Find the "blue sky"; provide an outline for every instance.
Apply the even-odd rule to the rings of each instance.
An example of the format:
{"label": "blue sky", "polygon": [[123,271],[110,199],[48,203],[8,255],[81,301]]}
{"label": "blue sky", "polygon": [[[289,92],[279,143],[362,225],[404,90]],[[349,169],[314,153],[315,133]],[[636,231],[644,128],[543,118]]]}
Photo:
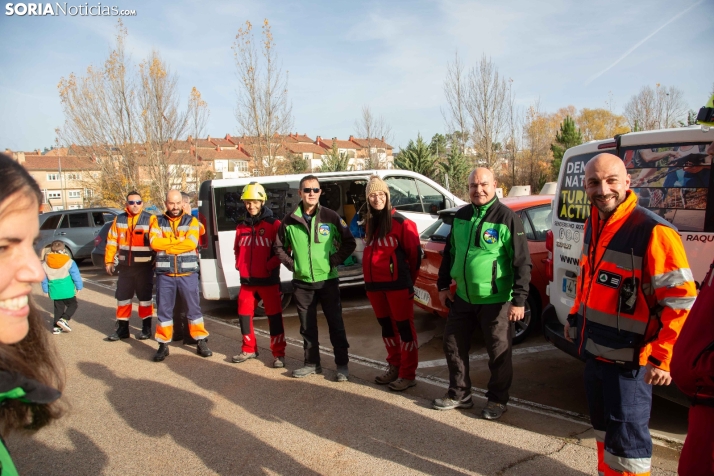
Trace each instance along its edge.
{"label": "blue sky", "polygon": [[[690,109],[698,110],[708,98],[714,84],[714,0],[652,0],[580,2],[560,0],[544,2],[517,0],[506,2],[480,1],[405,1],[373,2],[281,1],[117,1],[105,0],[102,4],[137,10],[137,16],[122,18],[128,30],[128,51],[137,63],[156,48],[179,78],[179,91],[185,99],[195,85],[209,104],[211,114],[206,133],[217,137],[235,133],[236,77],[231,45],[239,27],[248,19],[258,28],[265,17],[271,22],[280,60],[290,76],[289,86],[295,120],[294,131],[314,136],[348,138],[363,105],[369,105],[374,113],[383,116],[393,129],[393,145],[402,147],[419,133],[427,137],[444,130],[442,89],[447,65],[457,50],[467,66],[475,65],[484,53],[492,58],[501,74],[512,79],[518,104],[524,109],[538,99],[543,110],[552,111],[571,104],[578,108],[605,107],[611,92],[615,111],[620,112],[628,99],[645,85],[661,84],[681,88]],[[30,150],[54,145],[56,128],[64,122],[56,87],[59,80],[73,72],[81,75],[90,64],[102,65],[113,45],[116,17],[51,17],[5,16],[5,7],[0,13],[0,111],[0,149]],[[70,0],[67,5],[84,5]]]}

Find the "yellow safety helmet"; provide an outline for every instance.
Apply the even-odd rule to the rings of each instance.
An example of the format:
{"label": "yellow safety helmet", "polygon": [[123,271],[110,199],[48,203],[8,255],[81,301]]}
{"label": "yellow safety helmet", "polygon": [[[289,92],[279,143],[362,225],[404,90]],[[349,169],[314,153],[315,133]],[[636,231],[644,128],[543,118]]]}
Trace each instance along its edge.
{"label": "yellow safety helmet", "polygon": [[697,118],[697,123],[704,126],[714,127],[714,95],[712,95],[706,105],[700,109]]}
{"label": "yellow safety helmet", "polygon": [[245,186],[242,192],[241,200],[258,200],[263,202],[267,200],[267,195],[262,185],[256,182],[252,182]]}

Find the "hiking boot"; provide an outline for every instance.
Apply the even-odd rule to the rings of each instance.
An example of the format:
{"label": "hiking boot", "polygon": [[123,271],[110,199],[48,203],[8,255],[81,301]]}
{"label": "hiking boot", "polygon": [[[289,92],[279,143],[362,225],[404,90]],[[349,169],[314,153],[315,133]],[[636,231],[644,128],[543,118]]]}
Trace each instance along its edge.
{"label": "hiking boot", "polygon": [[276,368],[284,368],[285,366],[285,358],[283,357],[276,357],[273,363],[273,367]]}
{"label": "hiking boot", "polygon": [[203,357],[209,357],[213,355],[212,351],[211,351],[207,345],[207,339],[205,338],[203,339],[199,339],[197,342],[197,354]]}
{"label": "hiking boot", "polygon": [[117,341],[121,339],[126,339],[130,338],[129,331],[128,321],[121,320],[123,321],[117,321],[115,331],[104,339],[106,341]]}
{"label": "hiking boot", "polygon": [[62,329],[60,327],[54,326],[52,330],[52,334],[57,335],[62,333]]}
{"label": "hiking boot", "polygon": [[473,403],[471,395],[469,394],[465,396],[460,400],[453,398],[447,393],[443,398],[439,399],[435,399],[432,404],[432,407],[437,410],[449,410],[453,409],[460,408],[468,409],[473,407]]}
{"label": "hiking boot", "polygon": [[322,369],[319,364],[317,365],[306,365],[300,368],[293,371],[291,375],[295,378],[302,378],[314,374],[322,374]]}
{"label": "hiking boot", "polygon": [[492,401],[488,401],[486,407],[482,410],[481,414],[482,418],[489,420],[495,420],[500,418],[505,411],[506,413],[507,409],[506,404],[502,404]]}
{"label": "hiking boot", "polygon": [[404,379],[400,378],[390,383],[388,386],[391,390],[396,391],[403,391],[411,387],[415,387],[417,383],[415,379]]}
{"label": "hiking boot", "polygon": [[61,328],[63,332],[71,332],[71,328],[69,325],[67,320],[63,318],[61,318],[57,321],[56,326]]}
{"label": "hiking boot", "polygon": [[376,377],[374,381],[378,384],[382,385],[391,383],[398,379],[399,367],[389,365],[389,366],[385,373]]}
{"label": "hiking boot", "polygon": [[146,340],[151,338],[151,320],[150,318],[146,318],[142,320],[142,329],[140,333],[136,334],[136,339],[141,340]]}
{"label": "hiking boot", "polygon": [[232,362],[237,363],[241,363],[246,361],[250,359],[254,359],[258,357],[258,352],[251,353],[241,352],[241,353],[232,357]]}
{"label": "hiking boot", "polygon": [[164,343],[160,343],[157,351],[153,359],[156,362],[160,362],[164,360],[169,354],[169,348],[168,344]]}
{"label": "hiking boot", "polygon": [[339,382],[345,382],[349,380],[349,372],[348,367],[349,366],[346,365],[342,366],[337,366],[336,375],[336,381]]}

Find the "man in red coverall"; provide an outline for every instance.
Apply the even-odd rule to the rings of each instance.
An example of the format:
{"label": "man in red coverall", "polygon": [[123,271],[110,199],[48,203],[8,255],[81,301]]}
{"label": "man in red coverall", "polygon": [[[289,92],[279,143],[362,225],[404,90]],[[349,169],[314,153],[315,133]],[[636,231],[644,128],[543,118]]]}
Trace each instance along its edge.
{"label": "man in red coverall", "polygon": [[238,298],[238,315],[243,338],[242,345],[242,352],[231,359],[235,364],[258,357],[258,350],[253,327],[253,317],[257,297],[263,300],[265,311],[269,321],[270,335],[270,348],[274,358],[273,367],[283,369],[286,343],[284,332],[280,291],[280,259],[271,251],[281,222],[273,216],[271,209],[264,207],[267,195],[263,187],[256,182],[252,182],[244,187],[241,197],[246,207],[246,218],[237,225],[234,249],[236,260],[236,268],[239,272],[241,285]]}

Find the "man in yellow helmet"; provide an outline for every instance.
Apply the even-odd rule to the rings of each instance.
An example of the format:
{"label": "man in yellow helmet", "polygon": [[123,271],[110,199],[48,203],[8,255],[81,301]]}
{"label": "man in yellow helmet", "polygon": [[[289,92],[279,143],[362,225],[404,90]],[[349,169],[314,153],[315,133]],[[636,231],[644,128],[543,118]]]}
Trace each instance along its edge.
{"label": "man in yellow helmet", "polygon": [[237,224],[234,250],[236,261],[236,268],[239,272],[241,285],[238,298],[238,314],[242,336],[242,352],[232,358],[232,362],[239,363],[258,357],[258,351],[253,328],[253,321],[256,299],[261,298],[269,321],[270,335],[270,348],[274,358],[273,367],[283,369],[286,343],[283,324],[280,291],[280,261],[273,251],[273,246],[281,222],[273,216],[271,209],[265,206],[267,195],[263,187],[256,182],[252,182],[244,187],[241,197],[246,209],[245,218]]}

